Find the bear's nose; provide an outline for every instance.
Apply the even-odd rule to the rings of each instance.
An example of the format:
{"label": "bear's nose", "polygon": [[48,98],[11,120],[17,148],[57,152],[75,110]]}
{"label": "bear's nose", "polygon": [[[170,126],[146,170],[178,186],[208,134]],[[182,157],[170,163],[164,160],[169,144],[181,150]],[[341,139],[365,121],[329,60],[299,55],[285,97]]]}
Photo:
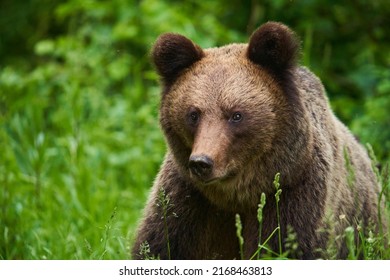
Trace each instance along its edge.
{"label": "bear's nose", "polygon": [[213,165],[213,160],[207,156],[203,155],[191,155],[189,161],[189,167],[192,173],[193,173],[200,178],[204,180],[206,180],[210,175],[212,171]]}

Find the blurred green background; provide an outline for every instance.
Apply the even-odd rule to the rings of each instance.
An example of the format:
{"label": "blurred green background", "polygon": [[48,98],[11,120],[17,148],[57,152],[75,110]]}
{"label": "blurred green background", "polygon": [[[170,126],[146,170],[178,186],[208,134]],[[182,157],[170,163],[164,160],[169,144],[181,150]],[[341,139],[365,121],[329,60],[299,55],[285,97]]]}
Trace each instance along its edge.
{"label": "blurred green background", "polygon": [[157,121],[159,96],[158,78],[150,63],[148,53],[157,36],[164,32],[178,32],[194,40],[202,47],[220,46],[232,42],[246,42],[252,31],[261,24],[269,20],[282,21],[295,30],[302,39],[303,53],[301,62],[309,67],[322,79],[336,113],[353,131],[363,143],[370,142],[382,164],[390,159],[390,4],[388,0],[365,1],[361,0],[332,1],[326,0],[212,1],[114,0],[108,1],[86,0],[51,1],[47,0],[1,0],[0,6],[0,259],[128,259],[133,235],[150,187],[157,172],[166,148]]}

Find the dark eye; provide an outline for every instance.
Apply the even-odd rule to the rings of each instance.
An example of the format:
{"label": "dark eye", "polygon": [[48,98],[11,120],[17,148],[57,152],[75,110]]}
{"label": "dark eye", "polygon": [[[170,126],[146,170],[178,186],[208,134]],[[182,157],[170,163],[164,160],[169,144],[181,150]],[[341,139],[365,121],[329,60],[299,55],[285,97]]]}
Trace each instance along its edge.
{"label": "dark eye", "polygon": [[235,112],[231,117],[231,121],[234,122],[240,122],[243,118],[242,113],[240,112]]}
{"label": "dark eye", "polygon": [[192,111],[191,113],[190,111],[189,118],[189,122],[193,125],[197,124],[199,120],[199,113],[196,111]]}

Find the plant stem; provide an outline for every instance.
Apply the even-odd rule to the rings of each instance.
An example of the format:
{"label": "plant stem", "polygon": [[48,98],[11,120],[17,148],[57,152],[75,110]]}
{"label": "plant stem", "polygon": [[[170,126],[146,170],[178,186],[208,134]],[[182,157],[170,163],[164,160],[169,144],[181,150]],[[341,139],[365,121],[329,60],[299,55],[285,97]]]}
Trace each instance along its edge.
{"label": "plant stem", "polygon": [[265,193],[262,193],[261,195],[260,204],[258,205],[257,218],[259,222],[259,234],[257,255],[257,259],[260,259],[260,252],[262,247],[261,245],[262,233],[263,215],[263,209],[265,205],[266,201],[266,198]]}
{"label": "plant stem", "polygon": [[241,260],[245,259],[244,258],[244,254],[243,249],[244,240],[242,236],[242,225],[241,221],[240,216],[239,214],[236,214],[236,224],[235,222],[236,228],[236,233],[238,238],[240,251]]}
{"label": "plant stem", "polygon": [[282,240],[281,235],[280,216],[279,204],[280,196],[282,191],[280,188],[279,180],[280,178],[280,173],[277,173],[275,176],[274,181],[275,182],[273,182],[276,189],[275,197],[276,201],[276,212],[277,216],[278,232],[278,239],[279,251],[280,257],[282,254]]}

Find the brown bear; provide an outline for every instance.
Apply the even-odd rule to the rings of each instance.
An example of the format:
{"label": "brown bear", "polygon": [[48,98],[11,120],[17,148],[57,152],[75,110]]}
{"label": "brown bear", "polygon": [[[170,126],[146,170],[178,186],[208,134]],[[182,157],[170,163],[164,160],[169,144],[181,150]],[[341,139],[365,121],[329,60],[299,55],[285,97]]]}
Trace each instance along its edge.
{"label": "brown bear", "polygon": [[[235,215],[241,216],[244,258],[249,258],[257,251],[259,242],[259,223],[257,217],[258,204],[262,193],[266,195],[266,203],[263,212],[261,243],[271,236],[266,245],[269,251],[277,252],[284,251],[289,227],[295,233],[298,246],[295,256],[305,259],[323,257],[331,235],[334,240],[340,240],[347,226],[362,227],[372,224],[378,225],[378,196],[379,188],[367,153],[350,132],[335,116],[330,107],[322,85],[318,78],[306,68],[297,64],[300,47],[297,37],[288,27],[280,23],[268,22],[253,33],[248,44],[232,44],[218,48],[202,49],[184,36],[171,33],[160,35],[152,51],[152,59],[162,80],[162,90],[160,110],[160,123],[168,144],[168,151],[152,190],[136,238],[132,252],[133,258],[143,258],[142,248],[148,248],[148,255],[165,259],[240,259],[240,247],[236,234]],[[280,185],[282,191],[278,205],[282,244],[280,249],[278,234],[270,235],[279,226],[273,181],[276,173],[280,173]],[[346,257],[348,252],[343,242],[335,243],[339,258]]]}

